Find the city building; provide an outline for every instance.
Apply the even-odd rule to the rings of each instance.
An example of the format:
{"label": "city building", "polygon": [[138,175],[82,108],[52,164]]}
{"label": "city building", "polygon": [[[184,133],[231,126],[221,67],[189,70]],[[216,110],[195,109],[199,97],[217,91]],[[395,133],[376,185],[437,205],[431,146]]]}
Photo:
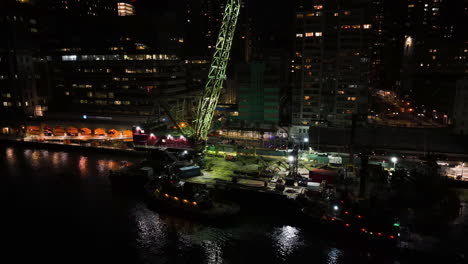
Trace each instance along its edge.
{"label": "city building", "polygon": [[63,15],[68,14],[80,16],[113,16],[117,15],[117,6],[115,0],[35,0],[41,3],[44,8],[50,9],[58,13]]}
{"label": "city building", "polygon": [[237,75],[237,79],[239,86],[237,96],[238,109],[239,115],[237,119],[243,121],[248,124],[256,125],[260,128],[263,125],[270,125],[274,128],[279,122],[279,99],[281,86],[280,71],[280,65],[279,61],[253,61],[249,63],[244,63],[238,66]]}
{"label": "city building", "polygon": [[294,45],[294,55],[291,61],[291,72],[293,85],[292,92],[292,126],[300,126],[300,130],[306,129],[310,126],[326,126],[347,127],[351,126],[353,114],[365,115],[367,111],[371,49],[372,25],[368,20],[364,8],[347,8],[343,6],[339,7],[331,2],[329,6],[325,5],[314,5],[310,10],[296,12],[296,29]]}
{"label": "city building", "polygon": [[157,53],[144,44],[133,41],[129,38],[124,38],[119,42],[105,49],[83,49],[78,47],[62,48],[53,58],[53,72],[54,102],[54,111],[78,112],[83,114],[98,113],[102,115],[124,115],[147,116],[151,115],[155,104],[155,100],[159,98],[170,98],[187,93],[186,74],[185,62],[180,60],[176,55]]}
{"label": "city building", "polygon": [[458,81],[457,80],[454,101],[453,117],[454,123],[454,133],[462,135],[468,135],[468,79],[465,78]]}
{"label": "city building", "polygon": [[11,119],[22,119],[25,115],[30,116],[42,116],[43,112],[47,110],[49,90],[49,73],[48,62],[45,57],[39,56],[39,47],[38,43],[41,26],[36,15],[34,15],[34,10],[29,1],[3,1],[0,4],[0,30],[4,37],[0,44],[0,113],[4,120]]}
{"label": "city building", "polygon": [[124,2],[118,2],[117,5],[117,11],[119,16],[130,16],[135,15],[135,8],[132,4]]}
{"label": "city building", "polygon": [[404,49],[401,71],[401,96],[407,96],[426,106],[428,111],[437,111],[448,115],[452,110],[452,105],[455,92],[455,83],[468,73],[466,67],[468,56],[468,46],[466,38],[466,30],[463,22],[466,16],[466,9],[463,5],[463,1],[450,1],[428,0],[420,1],[408,0],[405,8],[406,14],[406,20],[404,29],[401,34],[405,34],[401,45]]}

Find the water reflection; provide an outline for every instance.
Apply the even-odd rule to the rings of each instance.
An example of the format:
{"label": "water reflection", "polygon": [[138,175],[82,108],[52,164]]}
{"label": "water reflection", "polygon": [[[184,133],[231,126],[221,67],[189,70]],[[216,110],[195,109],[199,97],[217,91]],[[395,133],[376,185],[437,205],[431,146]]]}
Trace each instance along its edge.
{"label": "water reflection", "polygon": [[6,148],[6,154],[7,162],[12,165],[15,165],[16,161],[17,161],[16,156],[14,153],[14,149],[12,148]]}
{"label": "water reflection", "polygon": [[39,167],[40,157],[40,152],[36,150],[35,151],[34,150],[30,156],[31,163],[34,168],[38,168]]}
{"label": "water reflection", "polygon": [[57,169],[59,166],[60,165],[59,154],[58,152],[54,152],[52,155],[52,164],[54,169]]}
{"label": "water reflection", "polygon": [[207,259],[207,263],[214,264],[223,263],[222,254],[222,249],[220,244],[215,242],[215,241],[206,240],[203,244],[203,248],[205,249],[206,259]]}
{"label": "water reflection", "polygon": [[[48,235],[61,238],[59,243],[65,246],[77,242],[76,236],[63,234],[63,230],[76,230],[84,235],[78,237],[80,245],[86,245],[86,250],[78,247],[79,253],[91,258],[92,254],[117,258],[119,250],[134,253],[140,258],[125,263],[242,263],[313,263],[320,259],[329,264],[342,263],[346,262],[343,252],[335,248],[329,248],[317,238],[312,238],[301,229],[291,226],[278,226],[267,217],[246,215],[235,219],[228,224],[218,223],[212,225],[194,222],[185,218],[161,213],[157,207],[155,211],[150,210],[140,198],[121,196],[110,192],[107,179],[108,169],[117,170],[122,166],[121,159],[139,160],[126,156],[112,156],[112,160],[103,155],[93,153],[85,154],[74,152],[60,152],[41,150],[24,150],[20,148],[0,148],[0,153],[6,153],[5,158],[0,154],[0,188],[12,189],[17,193],[8,201],[15,210],[24,214],[19,217],[29,224],[32,230],[45,230],[43,238]],[[24,226],[17,223],[16,219],[9,227],[12,231],[23,230]],[[38,243],[34,247],[47,252],[51,245]],[[40,210],[40,214],[31,213],[29,209]],[[64,229],[57,226],[58,222],[63,223]],[[25,238],[30,233],[23,231]],[[80,174],[80,178],[69,177]],[[60,219],[51,222],[50,219]],[[24,200],[23,204],[17,201]]]}
{"label": "water reflection", "polygon": [[84,178],[88,176],[88,161],[87,157],[81,156],[80,156],[78,165],[80,173],[81,178]]}
{"label": "water reflection", "polygon": [[283,227],[276,229],[273,234],[273,238],[275,243],[275,245],[278,249],[279,254],[283,257],[285,257],[293,253],[299,248],[302,244],[300,237],[300,229],[290,226],[283,226]]}
{"label": "water reflection", "polygon": [[342,251],[336,248],[330,248],[327,255],[327,259],[326,263],[329,264],[336,264],[340,263],[339,260],[339,259],[342,255]]}
{"label": "water reflection", "polygon": [[98,160],[97,164],[97,168],[100,173],[104,172],[106,170],[107,166],[106,161],[104,160]]}

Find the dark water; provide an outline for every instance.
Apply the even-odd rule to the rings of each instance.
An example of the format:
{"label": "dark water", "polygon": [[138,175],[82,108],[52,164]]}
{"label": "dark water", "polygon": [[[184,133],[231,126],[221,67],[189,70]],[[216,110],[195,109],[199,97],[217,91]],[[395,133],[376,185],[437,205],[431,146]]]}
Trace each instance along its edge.
{"label": "dark water", "polygon": [[[373,251],[365,248],[349,246],[340,246],[323,235],[316,235],[311,228],[305,230],[301,227],[288,224],[270,216],[264,218],[261,214],[243,215],[228,223],[203,224],[149,210],[139,198],[112,193],[107,175],[109,169],[117,169],[121,160],[136,161],[130,157],[109,155],[26,149],[0,146],[1,236],[2,241],[0,259],[4,263],[16,263],[27,262],[41,263],[60,262],[64,263],[77,262],[160,263],[374,263],[404,263],[389,253]],[[12,257],[14,261],[4,262]]]}

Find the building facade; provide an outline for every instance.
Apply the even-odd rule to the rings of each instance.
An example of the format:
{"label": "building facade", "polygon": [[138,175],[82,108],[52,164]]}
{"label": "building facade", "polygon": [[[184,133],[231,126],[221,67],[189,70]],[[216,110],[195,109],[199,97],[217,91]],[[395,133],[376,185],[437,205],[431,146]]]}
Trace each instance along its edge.
{"label": "building facade", "polygon": [[365,114],[367,110],[367,100],[369,83],[371,25],[366,18],[365,9],[338,8],[334,6],[314,5],[311,10],[296,12],[296,29],[294,45],[294,54],[291,64],[291,69],[293,86],[292,93],[292,124],[301,126],[322,125],[342,127],[351,126],[352,114]]}
{"label": "building facade", "polygon": [[59,13],[66,14],[71,14],[81,16],[103,16],[108,15],[117,16],[117,1],[113,0],[35,0],[50,9],[54,10]]}
{"label": "building facade", "polygon": [[403,32],[404,38],[400,45],[404,48],[401,71],[401,95],[409,97],[426,106],[426,111],[436,110],[442,114],[451,114],[456,82],[468,73],[467,66],[468,60],[468,47],[465,27],[462,21],[466,21],[466,6],[460,1],[422,0],[423,1],[409,0],[403,9],[406,15]]}
{"label": "building facade", "polygon": [[260,125],[265,124],[276,126],[279,122],[279,98],[281,85],[280,72],[280,65],[279,61],[271,61],[245,63],[240,65],[237,72],[237,78],[239,85],[237,96],[238,110],[239,114],[238,119],[247,123]]}
{"label": "building facade", "polygon": [[126,115],[147,116],[151,115],[155,100],[159,98],[169,98],[188,93],[186,81],[186,69],[184,61],[179,60],[177,56],[169,54],[158,54],[143,44],[133,42],[128,38],[119,45],[110,47],[106,50],[83,50],[79,48],[63,48],[54,58],[53,86],[55,91],[54,101],[60,103],[54,106],[57,111],[80,112],[84,114],[97,113],[104,115]]}
{"label": "building facade", "polygon": [[43,111],[47,110],[49,90],[48,67],[48,61],[39,55],[39,47],[38,43],[40,30],[39,20],[29,2],[4,1],[0,5],[0,30],[5,38],[0,43],[0,114],[7,119],[12,118],[21,118],[25,115],[32,116],[42,116]]}

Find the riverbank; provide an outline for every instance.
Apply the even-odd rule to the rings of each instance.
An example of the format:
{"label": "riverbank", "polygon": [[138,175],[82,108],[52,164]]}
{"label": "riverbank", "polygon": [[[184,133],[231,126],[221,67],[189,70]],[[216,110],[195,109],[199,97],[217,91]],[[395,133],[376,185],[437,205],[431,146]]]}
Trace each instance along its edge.
{"label": "riverbank", "polygon": [[0,145],[7,146],[11,146],[29,148],[55,150],[69,151],[85,153],[91,152],[95,153],[116,154],[122,154],[134,156],[142,157],[146,155],[146,151],[140,151],[132,149],[125,149],[109,147],[98,147],[81,145],[73,144],[63,144],[44,142],[39,142],[29,141],[10,139],[0,139]]}

